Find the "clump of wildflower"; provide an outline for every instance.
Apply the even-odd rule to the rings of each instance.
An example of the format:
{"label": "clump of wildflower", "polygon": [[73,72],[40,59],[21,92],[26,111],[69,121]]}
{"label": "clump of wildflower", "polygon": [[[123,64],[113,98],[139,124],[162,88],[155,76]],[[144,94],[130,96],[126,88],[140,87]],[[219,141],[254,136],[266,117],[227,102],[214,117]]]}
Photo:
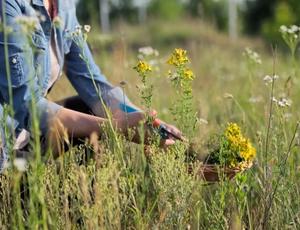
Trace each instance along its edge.
{"label": "clump of wildflower", "polygon": [[209,155],[208,160],[209,163],[222,164],[229,167],[235,167],[244,168],[252,162],[256,155],[256,150],[253,146],[248,138],[244,137],[239,126],[235,123],[228,123],[228,124],[223,134],[220,135],[219,142],[211,154]]}
{"label": "clump of wildflower", "polygon": [[281,34],[283,39],[290,49],[291,52],[293,57],[295,56],[295,52],[298,44],[299,44],[300,40],[300,27],[299,27],[296,25],[292,25],[288,27],[284,25],[282,25],[279,30]]}
{"label": "clump of wildflower", "polygon": [[263,78],[263,82],[264,81],[266,85],[271,84],[271,83],[279,78],[279,76],[277,75],[269,76],[271,75],[267,75]]}
{"label": "clump of wildflower", "polygon": [[290,99],[282,97],[283,98],[277,99],[274,97],[273,96],[272,100],[276,105],[282,108],[286,107],[290,107],[292,105],[292,101]]}
{"label": "clump of wildflower", "polygon": [[147,62],[143,61],[140,60],[134,68],[141,76],[147,76],[144,74],[148,74],[147,73],[152,71],[152,68]]}
{"label": "clump of wildflower", "polygon": [[195,76],[192,70],[187,67],[187,63],[189,62],[189,59],[187,55],[187,51],[180,48],[176,48],[178,49],[175,49],[167,62],[169,64],[173,66],[175,66],[176,70],[177,71],[173,72],[169,69],[168,75],[171,80],[174,84],[176,86],[181,86],[181,88],[184,88],[191,87],[189,82],[193,80],[194,80]]}
{"label": "clump of wildflower", "polygon": [[176,67],[184,65],[189,62],[189,60],[187,56],[187,51],[180,48],[176,48],[167,62],[168,64],[176,66]]}
{"label": "clump of wildflower", "polygon": [[292,101],[289,99],[285,98],[281,98],[278,102],[278,106],[283,107],[290,107],[292,105]]}
{"label": "clump of wildflower", "polygon": [[245,50],[243,54],[251,63],[259,65],[262,64],[262,61],[259,54],[251,49],[247,47],[246,49],[245,47]]}
{"label": "clump of wildflower", "polygon": [[[67,33],[68,38],[72,39],[82,50],[83,48],[85,43],[88,39],[88,34],[91,30],[91,26],[90,25],[86,25],[82,26],[81,25],[77,25],[74,30],[70,31],[68,30],[64,31]],[[82,54],[81,55],[82,57]]]}
{"label": "clump of wildflower", "polygon": [[140,49],[138,50],[140,55],[142,55],[144,57],[153,56],[158,57],[159,55],[159,54],[158,50],[155,49],[149,46],[145,47],[138,48]]}

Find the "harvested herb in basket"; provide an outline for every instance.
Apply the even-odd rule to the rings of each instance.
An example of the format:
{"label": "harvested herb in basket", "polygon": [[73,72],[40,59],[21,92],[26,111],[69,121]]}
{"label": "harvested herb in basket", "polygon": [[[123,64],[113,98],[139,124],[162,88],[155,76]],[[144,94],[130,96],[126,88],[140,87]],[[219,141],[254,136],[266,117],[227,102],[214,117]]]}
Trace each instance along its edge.
{"label": "harvested herb in basket", "polygon": [[209,145],[211,152],[206,159],[206,164],[215,164],[225,166],[231,168],[239,168],[242,170],[249,167],[252,163],[256,155],[256,150],[253,146],[249,139],[244,136],[243,135],[239,126],[235,123],[228,123],[227,127],[222,134],[217,136],[213,139]]}

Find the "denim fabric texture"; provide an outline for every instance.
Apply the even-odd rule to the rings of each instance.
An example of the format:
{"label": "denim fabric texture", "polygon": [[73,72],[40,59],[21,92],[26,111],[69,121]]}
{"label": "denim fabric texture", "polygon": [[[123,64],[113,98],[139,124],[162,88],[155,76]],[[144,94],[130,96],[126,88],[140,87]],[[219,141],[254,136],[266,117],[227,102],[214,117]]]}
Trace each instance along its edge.
{"label": "denim fabric texture", "polygon": [[[82,51],[70,36],[70,32],[75,31],[79,24],[76,14],[75,3],[71,0],[58,0],[58,17],[61,21],[60,26],[55,26],[51,20],[45,8],[42,0],[5,0],[4,4],[0,0],[0,11],[1,23],[5,24],[0,30],[0,107],[9,104],[9,78],[12,89],[13,97],[14,120],[17,125],[15,130],[16,136],[24,129],[30,130],[31,106],[32,102],[36,105],[39,116],[42,136],[47,133],[47,121],[62,107],[46,99],[48,84],[51,77],[50,47],[51,39],[51,34],[54,33],[57,56],[61,71],[64,70],[68,79],[76,90],[81,99],[93,110],[97,110],[101,105],[98,95],[93,83],[92,77],[100,90],[101,96],[108,107],[117,107],[125,112],[134,112],[138,110],[128,99],[124,94],[121,89],[113,86],[109,83],[94,61],[88,45],[84,41],[84,47]],[[33,32],[25,33],[17,19],[25,16],[39,21]],[[83,61],[80,55],[83,52],[88,62]],[[11,28],[12,31],[8,31],[5,27]]]}
{"label": "denim fabric texture", "polygon": [[[12,28],[14,31],[7,34],[1,31],[0,36],[0,104],[9,104],[9,97],[8,76],[10,76],[13,93],[13,103],[15,119],[18,122],[17,133],[24,129],[28,129],[30,125],[30,105],[33,98],[37,103],[38,109],[41,117],[47,117],[49,112],[55,112],[59,106],[45,99],[46,92],[51,75],[50,56],[50,51],[51,33],[54,33],[55,40],[58,59],[61,69],[65,68],[66,75],[84,102],[91,108],[100,101],[92,81],[92,75],[103,97],[114,87],[109,83],[94,61],[88,45],[85,42],[83,51],[79,48],[70,36],[70,31],[75,31],[79,24],[76,15],[75,4],[70,0],[58,0],[58,16],[61,21],[61,26],[55,27],[47,13],[42,0],[6,0],[4,5],[0,4],[0,12],[4,11],[4,15],[1,16],[2,22],[5,16],[6,26]],[[31,17],[38,19],[38,25],[29,37],[22,30],[21,26],[17,23],[17,19],[24,16]],[[88,61],[85,63],[79,55],[83,52]],[[5,45],[8,49],[8,58],[5,57]],[[9,72],[5,67],[8,60]],[[5,36],[8,38],[5,43]],[[32,87],[30,81],[34,83]]]}

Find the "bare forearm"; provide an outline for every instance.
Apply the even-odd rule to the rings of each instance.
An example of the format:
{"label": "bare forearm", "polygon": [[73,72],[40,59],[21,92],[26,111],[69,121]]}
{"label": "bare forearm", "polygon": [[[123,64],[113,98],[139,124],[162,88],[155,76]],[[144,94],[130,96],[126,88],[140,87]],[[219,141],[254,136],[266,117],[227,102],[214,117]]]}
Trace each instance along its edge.
{"label": "bare forearm", "polygon": [[[103,118],[71,110],[64,108],[62,108],[57,114],[56,118],[54,122],[59,123],[65,128],[70,136],[78,138],[79,137],[88,137],[94,132],[98,133],[104,131],[100,129],[104,124],[108,122],[108,119]],[[131,129],[135,129],[139,126],[139,122],[144,120],[144,113],[133,113],[129,115],[118,119],[113,119],[112,121],[114,128],[126,135],[129,128]],[[49,125],[56,126],[55,124]]]}
{"label": "bare forearm", "polygon": [[84,137],[88,137],[94,132],[100,133],[101,129],[101,124],[102,126],[108,120],[106,119],[82,113],[76,111],[63,108],[57,114],[55,122],[60,122],[62,126],[66,129],[69,135],[76,138]]}
{"label": "bare forearm", "polygon": [[[55,120],[52,125],[50,124],[51,127],[54,127],[53,131],[62,134],[66,131],[70,137],[81,138],[89,137],[94,132],[98,134],[106,131],[101,128],[108,122],[108,119],[82,113],[76,111],[63,108],[58,113]],[[147,143],[149,136],[152,136],[151,131],[145,123],[145,114],[142,112],[134,112],[121,117],[117,119],[113,117],[112,123],[115,129],[124,134],[129,140],[137,143],[141,143],[141,137],[143,137],[144,142]],[[159,122],[164,123],[168,132],[172,133],[174,137],[180,137],[176,139],[184,140],[180,132],[176,127],[172,126],[161,121]],[[174,143],[174,138],[172,137],[167,139],[165,145],[170,145]],[[138,128],[140,125],[144,125],[143,133],[142,134],[138,132]],[[128,131],[130,128],[133,132],[129,135]]]}

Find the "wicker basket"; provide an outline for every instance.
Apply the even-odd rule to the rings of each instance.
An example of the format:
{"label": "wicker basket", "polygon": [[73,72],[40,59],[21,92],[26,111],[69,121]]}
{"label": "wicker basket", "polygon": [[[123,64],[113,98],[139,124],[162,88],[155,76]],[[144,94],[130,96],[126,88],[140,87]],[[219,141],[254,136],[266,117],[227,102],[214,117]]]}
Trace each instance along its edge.
{"label": "wicker basket", "polygon": [[196,165],[190,165],[189,168],[189,172],[192,173],[196,174],[197,177],[208,182],[217,182],[226,179],[233,179],[238,173],[242,173],[242,172],[251,168],[253,164],[249,163],[245,166],[241,168],[241,167],[232,168],[230,167],[226,167],[218,165],[212,164],[207,164],[199,163]]}

